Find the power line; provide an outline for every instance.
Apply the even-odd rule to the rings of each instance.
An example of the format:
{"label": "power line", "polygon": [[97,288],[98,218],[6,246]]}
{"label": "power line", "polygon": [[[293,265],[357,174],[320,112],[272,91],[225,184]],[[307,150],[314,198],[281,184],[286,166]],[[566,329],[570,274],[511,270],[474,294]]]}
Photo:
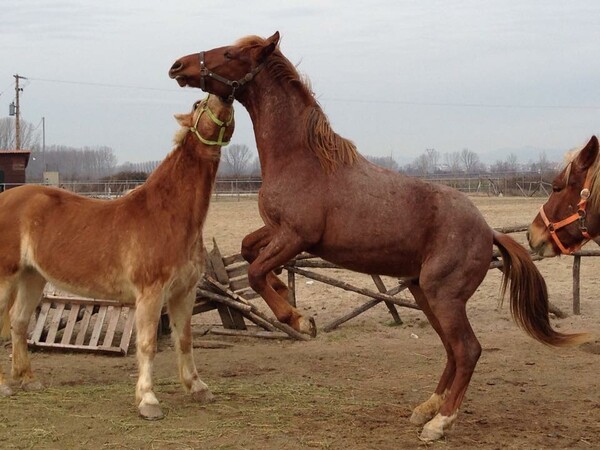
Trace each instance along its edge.
{"label": "power line", "polygon": [[[346,103],[377,104],[403,105],[408,106],[431,107],[466,108],[514,109],[552,109],[575,110],[600,110],[600,105],[564,105],[558,104],[554,105],[548,104],[544,105],[526,104],[505,104],[483,103],[439,102],[411,101],[387,99],[370,99],[348,98],[330,97],[324,96],[320,98],[324,101]],[[34,81],[65,84],[123,89],[133,89],[149,91],[170,92],[183,92],[179,89],[153,88],[155,87],[106,83],[69,80],[34,78],[29,77],[29,80]]]}
{"label": "power line", "polygon": [[128,89],[133,89],[153,91],[174,92],[180,92],[181,90],[174,89],[156,88],[145,86],[126,85],[118,84],[105,83],[95,82],[89,82],[69,80],[48,79],[38,78],[31,78],[30,76],[29,80],[34,81],[65,84],[78,85],[101,87],[111,88]]}
{"label": "power line", "polygon": [[421,102],[415,101],[364,99],[354,99],[334,98],[322,97],[323,101],[371,104],[384,104],[401,105],[414,106],[437,107],[455,107],[478,108],[498,108],[521,109],[570,109],[599,110],[600,106],[594,105],[548,105],[506,104],[465,103],[441,102]]}

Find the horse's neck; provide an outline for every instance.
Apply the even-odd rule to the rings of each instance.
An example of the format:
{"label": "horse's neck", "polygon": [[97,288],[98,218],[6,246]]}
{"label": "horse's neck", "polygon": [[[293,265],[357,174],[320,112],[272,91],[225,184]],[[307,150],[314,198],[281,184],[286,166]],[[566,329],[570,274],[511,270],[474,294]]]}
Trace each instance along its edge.
{"label": "horse's neck", "polygon": [[288,167],[298,158],[306,158],[307,154],[303,145],[304,124],[306,111],[310,106],[304,98],[293,89],[287,90],[280,85],[275,83],[266,86],[258,84],[249,84],[245,97],[239,100],[247,110],[252,121],[263,178],[271,172],[280,172],[282,168]]}
{"label": "horse's neck", "polygon": [[209,204],[209,200],[219,163],[218,157],[208,155],[215,150],[195,141],[195,138],[189,136],[178,147],[169,154],[165,160],[153,173],[143,186],[147,200],[155,214],[162,214],[171,219],[184,220],[192,225],[200,226],[204,220]]}

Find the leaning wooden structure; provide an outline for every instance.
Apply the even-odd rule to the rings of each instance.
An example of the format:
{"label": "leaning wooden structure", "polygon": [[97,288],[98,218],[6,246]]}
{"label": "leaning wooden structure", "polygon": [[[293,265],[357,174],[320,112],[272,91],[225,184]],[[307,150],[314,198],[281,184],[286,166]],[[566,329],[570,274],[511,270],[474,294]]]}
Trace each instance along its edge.
{"label": "leaning wooden structure", "polygon": [[[30,328],[29,346],[33,348],[46,349],[60,349],[68,351],[86,351],[126,356],[130,347],[134,329],[134,307],[110,300],[85,298],[51,294],[46,294]],[[279,322],[256,307],[252,301],[260,297],[249,286],[247,275],[248,265],[239,253],[226,256],[222,255],[214,238],[211,251],[205,250],[205,275],[198,286],[193,315],[216,310],[221,320],[221,325],[211,327],[211,333],[224,335],[281,339],[287,338],[305,341],[308,337]],[[370,275],[374,288],[354,285],[323,273],[323,269],[341,269],[341,267],[304,252],[280,268],[287,272],[290,304],[296,306],[296,277],[300,276],[367,297],[367,301],[320,327],[322,331],[328,332],[380,304],[385,304],[395,324],[403,324],[397,306],[413,309],[419,309],[416,303],[396,296],[408,288],[401,278],[388,287],[379,275]],[[581,258],[585,256],[600,256],[600,250],[582,250],[574,254],[573,275],[573,314],[580,314],[580,274]],[[504,233],[522,232],[528,229],[526,225],[497,229]],[[489,269],[500,269],[502,265],[499,253],[495,252]],[[551,311],[558,317],[567,317],[564,312],[550,304]],[[168,318],[164,310],[161,322],[163,333],[168,327]],[[543,258],[537,255],[531,255],[535,261]]]}

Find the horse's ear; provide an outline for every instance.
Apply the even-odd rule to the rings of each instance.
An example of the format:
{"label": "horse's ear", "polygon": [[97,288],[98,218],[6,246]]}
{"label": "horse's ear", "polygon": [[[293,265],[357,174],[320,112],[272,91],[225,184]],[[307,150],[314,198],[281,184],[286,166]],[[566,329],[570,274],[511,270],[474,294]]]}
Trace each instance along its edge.
{"label": "horse's ear", "polygon": [[267,44],[261,49],[258,60],[262,62],[267,59],[267,58],[276,48],[280,38],[279,32],[277,30],[273,35],[266,40]]}
{"label": "horse's ear", "polygon": [[189,114],[175,114],[174,116],[179,125],[183,127],[190,127],[192,126],[191,119],[191,115]]}
{"label": "horse's ear", "polygon": [[598,156],[599,150],[599,143],[598,138],[594,135],[586,145],[579,153],[577,160],[578,165],[584,170],[585,170],[592,166],[595,162]]}

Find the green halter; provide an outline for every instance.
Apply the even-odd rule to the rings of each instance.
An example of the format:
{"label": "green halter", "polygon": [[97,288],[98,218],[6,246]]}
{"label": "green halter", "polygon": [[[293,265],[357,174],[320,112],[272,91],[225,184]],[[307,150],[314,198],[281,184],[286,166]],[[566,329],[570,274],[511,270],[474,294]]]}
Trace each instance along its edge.
{"label": "green halter", "polygon": [[[208,106],[208,101],[210,94],[201,102],[200,102],[196,109],[201,108],[200,112],[195,121],[194,126],[190,127],[190,132],[194,133],[199,140],[206,145],[215,146],[225,146],[229,144],[229,141],[223,141],[223,137],[227,128],[232,122],[234,118],[234,111],[232,108],[230,118],[226,121],[222,121],[212,112]],[[205,112],[213,123],[220,127],[219,135],[216,141],[206,139],[200,135],[197,128],[200,118]]]}

